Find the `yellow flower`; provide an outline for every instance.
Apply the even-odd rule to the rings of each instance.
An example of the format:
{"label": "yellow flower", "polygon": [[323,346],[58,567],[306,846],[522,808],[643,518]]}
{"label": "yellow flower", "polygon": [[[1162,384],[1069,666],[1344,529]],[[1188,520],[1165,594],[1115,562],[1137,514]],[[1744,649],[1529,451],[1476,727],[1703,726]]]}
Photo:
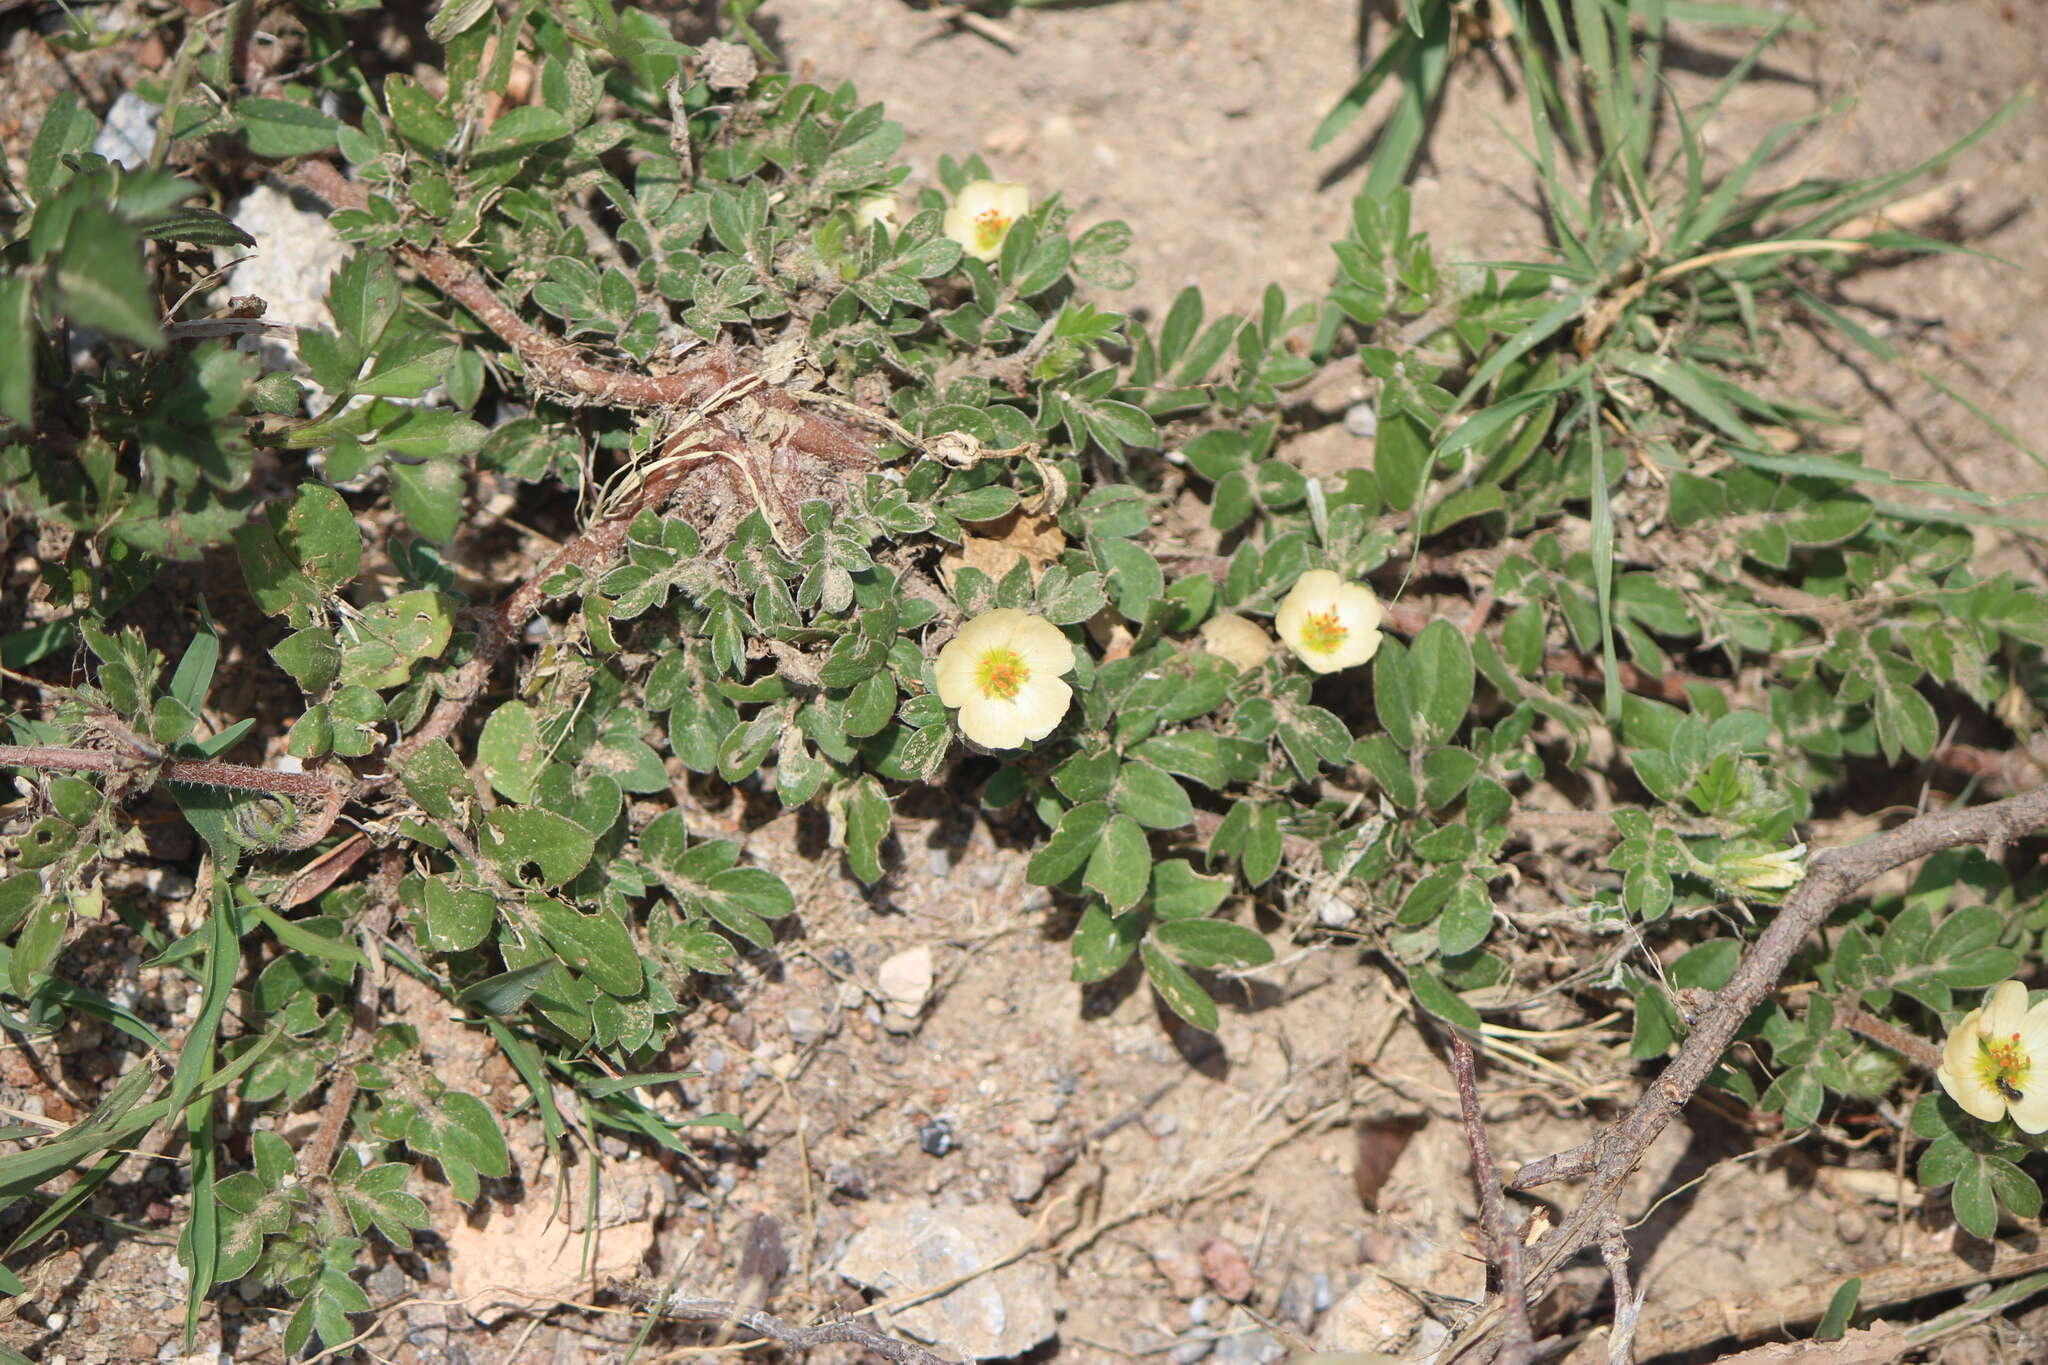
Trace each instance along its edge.
{"label": "yellow flower", "polygon": [[1012,224],[1030,210],[1030,198],[1027,186],[981,180],[964,185],[943,217],[943,233],[962,246],[967,254],[983,261],[996,260]]}
{"label": "yellow flower", "polygon": [[1281,639],[1309,669],[1323,674],[1364,664],[1374,656],[1380,644],[1381,606],[1369,586],[1345,582],[1331,571],[1318,569],[1303,573],[1278,608],[1274,624]]}
{"label": "yellow flower", "polygon": [[[1935,1077],[1953,1100],[1967,1112],[1989,1123],[2009,1114],[2021,1129],[2032,1134],[2048,1131],[2048,999],[2029,1008],[2027,988],[2017,980],[2009,980],[1996,987],[1983,1005],[1967,1014],[1949,1036]],[[2033,1075],[2037,1063],[2043,1074]]]}
{"label": "yellow flower", "polygon": [[1804,876],[1804,863],[1807,850],[1803,842],[1788,849],[1767,851],[1742,851],[1718,864],[1715,870],[1723,880],[1750,890],[1763,891],[1787,890],[1797,886]]}
{"label": "yellow flower", "polygon": [[1273,647],[1271,639],[1261,627],[1244,617],[1223,612],[1201,625],[1200,633],[1208,650],[1230,662],[1240,672],[1250,672],[1260,667],[1271,654]]}
{"label": "yellow flower", "polygon": [[895,194],[885,191],[878,191],[862,198],[855,207],[854,216],[857,227],[865,228],[878,224],[892,231],[898,227],[899,202]]}
{"label": "yellow flower", "polygon": [[1045,738],[1057,726],[1071,703],[1072,689],[1060,677],[1076,667],[1072,645],[1059,630],[1043,618],[1012,608],[1001,608],[970,620],[938,653],[935,670],[940,701],[957,710],[960,730],[970,739],[991,749],[1014,748]]}

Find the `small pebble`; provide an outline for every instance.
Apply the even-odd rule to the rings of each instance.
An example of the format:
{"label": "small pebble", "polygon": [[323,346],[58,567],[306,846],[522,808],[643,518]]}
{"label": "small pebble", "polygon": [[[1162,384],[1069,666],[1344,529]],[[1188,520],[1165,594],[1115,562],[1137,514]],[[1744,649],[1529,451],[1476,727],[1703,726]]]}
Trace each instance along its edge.
{"label": "small pebble", "polygon": [[91,150],[128,169],[138,168],[148,159],[154,144],[157,122],[163,106],[145,99],[132,90],[122,93],[110,108],[104,125],[96,137]]}
{"label": "small pebble", "polygon": [[1206,1294],[1200,1294],[1188,1304],[1187,1315],[1189,1322],[1194,1325],[1202,1325],[1208,1322],[1214,1306],[1213,1296]]}
{"label": "small pebble", "polygon": [[699,1061],[699,1069],[706,1075],[715,1076],[724,1072],[728,1064],[728,1058],[725,1050],[717,1045],[705,1050]]}
{"label": "small pebble", "polygon": [[1317,1313],[1327,1312],[1335,1303],[1335,1291],[1331,1276],[1327,1273],[1319,1272],[1312,1277],[1313,1307]]}
{"label": "small pebble", "polygon": [[1213,1358],[1219,1365],[1267,1365],[1286,1356],[1286,1348],[1266,1331],[1259,1330],[1225,1337],[1215,1343]]}
{"label": "small pebble", "polygon": [[1156,1114],[1148,1117],[1146,1124],[1148,1131],[1156,1138],[1164,1138],[1179,1130],[1179,1121],[1176,1115],[1170,1114]]}
{"label": "small pebble", "polygon": [[1357,910],[1336,894],[1329,894],[1320,898],[1316,905],[1316,917],[1319,923],[1326,927],[1339,928],[1349,925],[1357,918]]}
{"label": "small pebble", "polygon": [[1360,439],[1370,439],[1376,435],[1378,422],[1376,408],[1371,402],[1361,402],[1352,405],[1345,410],[1343,421],[1348,433]]}
{"label": "small pebble", "polygon": [[1030,1203],[1042,1192],[1046,1183],[1045,1165],[1041,1160],[1026,1157],[1013,1160],[1006,1169],[1006,1191],[1011,1199],[1020,1204]]}
{"label": "small pebble", "polygon": [[1167,1359],[1175,1365],[1192,1365],[1208,1356],[1215,1344],[1212,1340],[1204,1338],[1185,1341],[1176,1344],[1167,1353]]}
{"label": "small pebble", "polygon": [[821,1012],[808,1006],[796,1006],[787,1012],[783,1021],[793,1043],[800,1047],[808,1047],[822,1039],[827,1031],[827,1020]]}
{"label": "small pebble", "polygon": [[1289,1278],[1282,1290],[1277,1307],[1277,1316],[1304,1330],[1311,1328],[1315,1322],[1314,1291],[1311,1281],[1306,1277],[1297,1275]]}
{"label": "small pebble", "polygon": [[926,1154],[935,1157],[942,1157],[955,1148],[956,1141],[950,1121],[944,1118],[936,1118],[922,1125],[918,1131],[919,1148]]}

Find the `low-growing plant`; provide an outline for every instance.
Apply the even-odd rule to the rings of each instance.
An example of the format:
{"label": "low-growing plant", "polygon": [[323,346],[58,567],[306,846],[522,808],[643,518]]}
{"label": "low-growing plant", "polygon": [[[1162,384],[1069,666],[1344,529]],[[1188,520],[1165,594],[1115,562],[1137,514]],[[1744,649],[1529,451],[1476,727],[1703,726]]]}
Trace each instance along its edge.
{"label": "low-growing plant", "polygon": [[[1112,309],[1130,233],[949,158],[917,186],[881,107],[767,67],[749,29],[690,47],[650,13],[584,0],[557,7],[440,6],[435,80],[378,69],[340,3],[281,10],[297,76],[252,91],[224,63],[225,34],[196,24],[164,99],[158,167],[127,171],[91,154],[94,117],[60,96],[34,144],[0,274],[0,485],[35,542],[44,611],[0,640],[11,686],[2,764],[21,774],[0,906],[10,1030],[98,1017],[170,1067],[135,1066],[78,1129],[0,1159],[0,1188],[39,1204],[2,1254],[14,1264],[111,1177],[136,1134],[169,1123],[189,1142],[191,1307],[237,1278],[291,1301],[285,1349],[347,1341],[370,1236],[403,1249],[428,1220],[408,1183],[429,1169],[466,1203],[511,1166],[498,1115],[440,1079],[406,1023],[379,1018],[383,973],[410,974],[491,1035],[521,1079],[552,1151],[601,1128],[674,1149],[686,1123],[642,1099],[701,990],[799,908],[782,877],[692,826],[683,792],[707,782],[824,817],[830,844],[863,883],[896,875],[892,801],[917,784],[951,785],[1030,841],[1027,875],[1071,913],[1075,981],[1137,973],[1181,1019],[1213,1030],[1233,973],[1273,961],[1278,940],[1340,932],[1401,976],[1419,1007],[1459,1031],[1558,988],[1633,1011],[1632,1057],[1660,1058],[1686,1034],[1694,997],[1727,984],[1757,919],[1800,881],[1812,822],[1852,813],[1902,765],[1985,766],[1953,733],[2028,735],[2037,725],[2048,601],[2034,585],[1974,569],[1970,523],[1914,483],[1804,442],[1829,415],[1772,390],[1756,356],[1793,305],[1847,323],[1824,284],[1860,255],[1937,246],[1901,235],[1828,237],[1908,178],[1751,191],[1766,152],[1716,180],[1623,6],[1546,4],[1563,56],[1516,35],[1556,250],[1526,263],[1445,264],[1394,176],[1357,197],[1327,294],[1217,317],[1191,288],[1153,325]],[[1911,893],[1849,906],[1798,964],[1814,990],[1768,1001],[1716,1083],[1795,1129],[1898,1091],[1903,1063],[1839,1024],[1835,1004],[1930,1036],[2039,947],[2041,888],[1974,853],[1927,865]],[[179,246],[237,243],[208,152],[226,144],[324,202],[353,252],[328,289],[333,327],[296,330],[300,369],[266,372],[231,339],[262,321],[187,317]],[[205,844],[197,926],[181,936],[108,883],[143,846],[134,810],[161,790]],[[1316,479],[1288,459],[1289,391],[1329,366],[1354,367],[1374,391],[1372,458]],[[2019,1210],[2039,1201],[2011,1146],[1930,1097],[1914,1119],[1965,1226],[1988,1235],[1983,1189]],[[69,949],[109,913],[201,999],[182,1039],[86,981]],[[489,484],[562,531],[503,594],[481,569],[477,488]],[[224,629],[165,572],[175,560],[231,570],[261,621]],[[1525,856],[1557,793],[1598,795],[1569,873]],[[243,1126],[317,1106],[320,1135],[298,1151],[259,1125],[236,1164],[222,1137],[227,1093]],[[1568,912],[1569,969],[1521,953],[1533,903]],[[223,666],[290,700],[231,719],[209,700]]]}

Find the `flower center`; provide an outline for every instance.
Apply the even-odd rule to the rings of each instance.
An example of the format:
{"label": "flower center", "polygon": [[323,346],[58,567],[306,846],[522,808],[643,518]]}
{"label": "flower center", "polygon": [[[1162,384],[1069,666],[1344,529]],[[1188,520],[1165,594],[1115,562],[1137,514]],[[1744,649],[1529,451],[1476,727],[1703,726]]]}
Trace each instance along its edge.
{"label": "flower center", "polygon": [[1020,656],[1014,651],[1007,649],[991,649],[982,655],[976,666],[976,684],[981,693],[989,699],[1008,701],[1014,700],[1030,675],[1029,670]]}
{"label": "flower center", "polygon": [[1337,609],[1333,606],[1325,612],[1308,614],[1302,630],[1302,643],[1304,647],[1319,654],[1333,653],[1342,645],[1350,632],[1339,620]]}
{"label": "flower center", "polygon": [[1013,220],[994,209],[988,209],[975,216],[973,230],[980,250],[993,250],[1002,240]]}
{"label": "flower center", "polygon": [[2031,1059],[2021,1046],[2020,1034],[2014,1032],[2008,1040],[2000,1041],[1987,1036],[1981,1037],[1978,1068],[1984,1083],[2010,1101],[2016,1101],[2022,1096],[2024,1084],[2031,1071]]}

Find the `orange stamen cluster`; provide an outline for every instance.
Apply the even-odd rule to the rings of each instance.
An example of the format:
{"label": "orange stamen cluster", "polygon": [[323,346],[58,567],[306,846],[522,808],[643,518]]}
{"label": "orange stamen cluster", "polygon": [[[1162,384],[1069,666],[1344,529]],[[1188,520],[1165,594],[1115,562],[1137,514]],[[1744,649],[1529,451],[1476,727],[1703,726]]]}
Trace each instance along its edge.
{"label": "orange stamen cluster", "polygon": [[2021,1035],[2015,1031],[2007,1042],[1996,1042],[1987,1037],[1981,1043],[1983,1062],[1981,1067],[1987,1083],[2003,1091],[2010,1089],[2017,1090],[2030,1072],[2030,1060],[2021,1050]]}
{"label": "orange stamen cluster", "polygon": [[1001,241],[1012,220],[993,209],[987,209],[975,217],[975,230],[978,242],[983,249],[991,249]]}
{"label": "orange stamen cluster", "polygon": [[983,655],[976,666],[976,684],[985,697],[1007,701],[1015,698],[1030,675],[1027,666],[1013,650],[993,649]]}
{"label": "orange stamen cluster", "polygon": [[1333,607],[1326,612],[1308,614],[1302,629],[1302,643],[1304,647],[1317,653],[1331,653],[1338,649],[1350,633],[1339,621],[1337,610]]}

